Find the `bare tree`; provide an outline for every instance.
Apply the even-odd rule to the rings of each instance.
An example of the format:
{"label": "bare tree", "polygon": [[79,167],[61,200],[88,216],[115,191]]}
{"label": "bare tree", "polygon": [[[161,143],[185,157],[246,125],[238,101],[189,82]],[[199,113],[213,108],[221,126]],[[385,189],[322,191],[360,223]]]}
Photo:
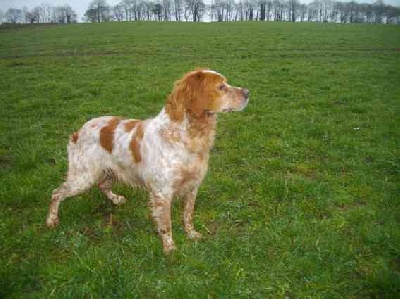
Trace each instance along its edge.
{"label": "bare tree", "polygon": [[244,21],[245,14],[244,11],[244,5],[242,0],[239,0],[239,2],[235,4],[235,8],[236,12],[235,21]]}
{"label": "bare tree", "polygon": [[225,0],[214,0],[216,1],[212,4],[211,5],[212,15],[215,16],[215,17],[218,22],[221,22],[225,20],[226,5]]}
{"label": "bare tree", "polygon": [[173,0],[173,8],[174,13],[175,21],[181,21],[182,9],[183,5],[183,1],[181,0]]}
{"label": "bare tree", "polygon": [[333,9],[334,5],[332,0],[322,0],[321,2],[322,16],[322,20],[323,22],[327,22],[330,21],[331,14],[330,13]]}
{"label": "bare tree", "polygon": [[298,0],[288,0],[288,9],[289,15],[288,17],[290,22],[296,22],[296,18],[297,18],[298,11],[300,4]]}
{"label": "bare tree", "polygon": [[123,21],[124,17],[124,13],[125,11],[123,6],[124,5],[120,3],[115,5],[114,5],[112,9],[113,18],[117,21],[119,22]]}
{"label": "bare tree", "polygon": [[254,12],[257,5],[257,4],[256,0],[245,0],[243,1],[244,9],[244,19],[247,21],[253,21],[254,19]]}
{"label": "bare tree", "polygon": [[63,5],[65,6],[61,6],[51,7],[51,17],[50,21],[53,23],[67,24],[76,22],[77,16],[73,9],[68,5]]}
{"label": "bare tree", "polygon": [[77,15],[75,11],[68,5],[64,5],[65,13],[66,20],[68,24],[71,23],[76,23],[77,17]]}
{"label": "bare tree", "polygon": [[124,14],[124,17],[126,21],[132,21],[132,13],[136,16],[137,1],[135,0],[123,0],[118,4],[120,9],[123,10]]}
{"label": "bare tree", "polygon": [[357,19],[357,5],[354,1],[350,1],[352,2],[346,3],[347,9],[349,13],[349,22],[351,23],[355,23]]}
{"label": "bare tree", "polygon": [[274,21],[282,21],[283,19],[283,3],[279,0],[273,0],[274,16]]}
{"label": "bare tree", "polygon": [[149,2],[141,1],[139,5],[140,8],[139,9],[140,13],[138,14],[140,15],[139,20],[145,20],[149,21],[152,20],[152,15],[153,15],[152,11],[154,4],[153,2]]}
{"label": "bare tree", "polygon": [[226,0],[226,21],[232,21],[233,17],[233,15],[235,8],[235,1],[233,0]]}
{"label": "bare tree", "polygon": [[40,12],[40,22],[43,23],[50,23],[52,20],[53,7],[50,4],[46,3],[42,3],[39,10]]}
{"label": "bare tree", "polygon": [[336,2],[334,2],[332,1],[331,3],[329,15],[329,21],[337,24],[338,20],[339,13],[337,9]]}
{"label": "bare tree", "polygon": [[386,7],[385,5],[385,11],[384,13],[386,17],[386,22],[387,24],[394,23],[398,23],[400,19],[400,8],[387,5]]}
{"label": "bare tree", "polygon": [[375,23],[383,23],[383,19],[384,15],[385,7],[383,0],[377,0],[373,3],[374,15],[375,19]]}
{"label": "bare tree", "polygon": [[307,21],[309,22],[316,21],[320,21],[320,1],[318,0],[316,0],[308,4],[308,10],[307,14],[308,16]]}
{"label": "bare tree", "polygon": [[259,1],[260,11],[260,19],[258,20],[262,21],[265,21],[266,19],[266,0],[261,0]]}
{"label": "bare tree", "polygon": [[237,7],[235,4],[234,0],[215,0],[215,1],[210,7],[212,18],[212,19],[215,17],[217,21],[221,22],[222,21],[231,21],[237,19],[237,14],[235,16],[235,11],[237,12]]}
{"label": "bare tree", "polygon": [[25,23],[33,24],[34,23],[39,23],[40,18],[39,11],[32,9],[34,10],[29,11],[27,7],[23,7],[23,9],[22,9],[25,20]]}
{"label": "bare tree", "polygon": [[273,4],[272,0],[266,0],[266,20],[269,21],[270,21],[272,9],[273,8]]}
{"label": "bare tree", "polygon": [[300,22],[304,22],[306,20],[307,12],[307,5],[305,4],[300,4],[298,10],[299,12]]}
{"label": "bare tree", "polygon": [[165,21],[169,21],[171,20],[172,8],[172,0],[162,0],[163,19]]}
{"label": "bare tree", "polygon": [[13,24],[22,22],[22,11],[23,10],[14,8],[10,8],[5,12],[6,21]]}
{"label": "bare tree", "polygon": [[200,22],[201,19],[205,11],[205,4],[203,0],[185,0],[186,11],[190,13],[192,21],[195,22]]}

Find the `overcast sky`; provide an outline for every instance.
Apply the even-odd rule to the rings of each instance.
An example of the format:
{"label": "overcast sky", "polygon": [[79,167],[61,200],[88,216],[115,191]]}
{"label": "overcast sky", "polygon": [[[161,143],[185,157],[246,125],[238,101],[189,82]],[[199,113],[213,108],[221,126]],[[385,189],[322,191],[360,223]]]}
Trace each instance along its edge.
{"label": "overcast sky", "polygon": [[[32,8],[41,4],[42,3],[48,3],[54,6],[69,4],[72,8],[78,15],[78,21],[80,21],[88,7],[89,3],[93,0],[32,0],[0,0],[0,9],[4,11],[10,8],[21,8],[25,6],[31,9]],[[397,6],[400,6],[400,0],[384,0],[385,3]],[[114,5],[122,1],[120,0],[107,0],[108,5]],[[368,3],[372,3],[376,0],[356,0],[356,2]],[[303,3],[308,3],[313,0],[299,0]],[[205,0],[205,3],[210,3],[212,0]],[[343,0],[341,1],[347,1]]]}

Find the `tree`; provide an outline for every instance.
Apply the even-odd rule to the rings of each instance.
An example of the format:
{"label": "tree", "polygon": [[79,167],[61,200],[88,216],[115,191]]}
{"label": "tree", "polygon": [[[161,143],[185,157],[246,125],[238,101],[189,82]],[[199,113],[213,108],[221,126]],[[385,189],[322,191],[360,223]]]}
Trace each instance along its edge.
{"label": "tree", "polygon": [[50,23],[52,18],[53,8],[50,4],[44,3],[43,3],[37,8],[40,16],[40,22],[43,23]]}
{"label": "tree", "polygon": [[333,9],[333,4],[332,0],[321,0],[321,4],[322,22],[328,22],[330,17],[330,11],[334,10]]}
{"label": "tree", "polygon": [[171,19],[171,9],[172,5],[171,4],[171,0],[162,0],[163,19],[165,21],[170,21]]}
{"label": "tree", "polygon": [[307,5],[305,4],[300,4],[299,7],[299,11],[300,21],[303,22],[306,20],[307,10]]}
{"label": "tree", "polygon": [[242,1],[243,0],[239,0],[239,1],[240,2],[236,3],[235,8],[236,12],[235,21],[239,20],[240,21],[244,21],[244,15],[245,17],[244,9],[244,5]]}
{"label": "tree", "polygon": [[16,23],[22,22],[22,11],[23,10],[14,8],[10,8],[6,11],[5,15],[6,19],[7,22],[15,24]]}
{"label": "tree", "polygon": [[226,5],[225,0],[215,0],[215,1],[211,6],[212,14],[215,15],[217,21],[220,22],[224,21],[225,19],[225,11]]}
{"label": "tree", "polygon": [[112,12],[113,14],[113,18],[118,21],[123,21],[124,15],[124,8],[122,4],[121,3],[119,4],[115,4],[117,5],[113,6]]}
{"label": "tree", "polygon": [[266,20],[269,21],[270,21],[270,15],[272,10],[272,6],[273,6],[272,0],[266,0]]}
{"label": "tree", "polygon": [[378,0],[373,3],[373,7],[375,19],[375,23],[381,23],[383,22],[383,18],[385,9],[385,6],[383,0]]}
{"label": "tree", "polygon": [[256,5],[257,7],[257,2],[254,0],[244,0],[243,4],[244,6],[244,19],[247,21],[253,21],[254,17],[254,12]]}
{"label": "tree", "polygon": [[190,13],[192,18],[192,21],[195,22],[200,22],[205,10],[205,3],[202,1],[204,0],[185,0],[186,11]]}
{"label": "tree", "polygon": [[386,18],[386,23],[388,24],[393,23],[397,23],[400,16],[400,8],[387,5],[386,5],[384,10],[384,14]]}
{"label": "tree", "polygon": [[89,7],[85,14],[86,18],[91,22],[100,22],[109,21],[110,19],[110,7],[107,3],[106,0],[93,0],[89,5]]}
{"label": "tree", "polygon": [[266,0],[261,0],[259,1],[260,9],[260,21],[265,21],[266,17]]}
{"label": "tree", "polygon": [[183,6],[182,0],[173,0],[174,7],[174,11],[175,21],[181,21],[182,10],[182,6]]}
{"label": "tree", "polygon": [[124,0],[117,4],[119,7],[121,11],[122,9],[125,15],[124,17],[126,21],[132,21],[132,14],[134,15],[134,19],[136,22],[137,12],[137,8],[138,8],[137,4],[137,0]]}
{"label": "tree", "polygon": [[142,1],[139,5],[140,5],[140,12],[139,14],[143,16],[143,19],[139,18],[139,20],[145,20],[150,21],[152,18],[152,10],[154,5],[155,4],[151,2],[147,2]]}
{"label": "tree", "polygon": [[235,4],[234,0],[226,0],[226,21],[231,21],[233,17],[233,13],[235,8]]}
{"label": "tree", "polygon": [[152,11],[154,15],[160,23],[161,20],[162,22],[162,5],[158,3],[153,5]]}
{"label": "tree", "polygon": [[[59,6],[54,8],[55,14],[57,15],[54,19],[55,22],[62,23],[66,24],[75,23],[77,18],[77,15],[73,9],[68,5],[63,5],[65,6]],[[57,14],[56,12],[57,10]]]}
{"label": "tree", "polygon": [[289,21],[294,22],[296,21],[297,16],[297,12],[299,8],[300,4],[298,0],[289,0],[288,3],[289,17]]}
{"label": "tree", "polygon": [[320,14],[321,8],[321,2],[318,0],[316,0],[308,4],[308,13],[307,11],[308,17],[308,22],[315,21],[321,21],[320,16],[322,15]]}
{"label": "tree", "polygon": [[32,24],[36,22],[37,23],[39,23],[40,19],[40,15],[38,10],[36,9],[34,9],[30,11],[26,8],[28,7],[24,7],[23,10],[25,17],[25,22],[28,23]]}
{"label": "tree", "polygon": [[273,0],[274,14],[274,21],[282,21],[283,9],[283,5],[280,0]]}

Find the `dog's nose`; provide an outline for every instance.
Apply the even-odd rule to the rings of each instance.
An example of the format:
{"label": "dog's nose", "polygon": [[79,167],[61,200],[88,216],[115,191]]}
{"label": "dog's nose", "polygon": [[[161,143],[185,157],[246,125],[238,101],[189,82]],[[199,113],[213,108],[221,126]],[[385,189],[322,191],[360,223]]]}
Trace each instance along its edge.
{"label": "dog's nose", "polygon": [[245,88],[243,89],[242,90],[243,94],[245,98],[249,98],[249,90]]}

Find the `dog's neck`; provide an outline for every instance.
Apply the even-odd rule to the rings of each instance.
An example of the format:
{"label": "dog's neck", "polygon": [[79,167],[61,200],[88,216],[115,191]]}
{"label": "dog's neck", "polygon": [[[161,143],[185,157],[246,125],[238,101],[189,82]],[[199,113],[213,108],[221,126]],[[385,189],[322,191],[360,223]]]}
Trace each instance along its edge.
{"label": "dog's neck", "polygon": [[217,122],[217,117],[215,113],[205,112],[203,114],[199,115],[194,114],[187,110],[185,117],[187,120],[186,130],[191,141],[191,146],[188,147],[195,152],[208,152],[213,145],[215,137]]}
{"label": "dog's neck", "polygon": [[161,131],[163,136],[170,142],[181,142],[190,151],[194,153],[208,153],[213,145],[215,137],[217,122],[217,116],[215,113],[205,112],[200,115],[198,115],[186,110],[182,121],[173,121],[163,109],[158,117],[165,120],[161,122]]}

